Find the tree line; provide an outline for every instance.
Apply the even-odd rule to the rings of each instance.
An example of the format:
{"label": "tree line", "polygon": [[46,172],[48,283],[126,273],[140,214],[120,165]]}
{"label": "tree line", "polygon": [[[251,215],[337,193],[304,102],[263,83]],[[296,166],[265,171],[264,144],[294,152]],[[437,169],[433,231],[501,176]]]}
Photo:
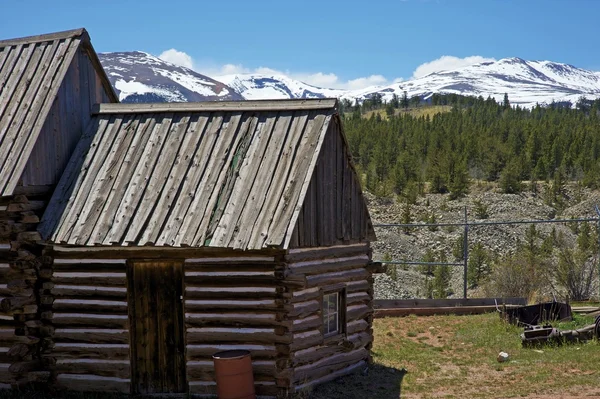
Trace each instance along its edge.
{"label": "tree line", "polygon": [[362,117],[366,110],[416,106],[423,103],[405,95],[385,104],[379,95],[360,104],[340,103],[345,115],[344,127],[355,163],[362,177],[365,188],[380,196],[428,191],[434,193],[449,193],[453,198],[467,194],[470,181],[474,179],[498,183],[505,193],[515,193],[521,190],[523,181],[581,181],[585,186],[596,188],[600,186],[600,100],[580,99],[575,106],[554,103],[543,107],[538,105],[530,109],[510,105],[508,94],[501,103],[491,98],[436,94],[428,101],[440,105],[450,105],[452,110],[430,116],[413,116],[410,112],[399,113],[386,111],[387,117],[375,112],[368,118]]}

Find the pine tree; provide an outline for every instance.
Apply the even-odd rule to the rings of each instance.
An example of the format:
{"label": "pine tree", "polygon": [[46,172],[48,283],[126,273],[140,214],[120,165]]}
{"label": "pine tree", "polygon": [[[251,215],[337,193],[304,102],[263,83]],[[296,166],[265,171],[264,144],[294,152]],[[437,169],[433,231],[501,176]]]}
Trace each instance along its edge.
{"label": "pine tree", "polygon": [[504,94],[503,105],[503,109],[505,109],[505,110],[510,108],[510,104],[509,100],[508,95],[507,93]]}
{"label": "pine tree", "polygon": [[485,249],[481,243],[476,243],[470,252],[469,255],[467,274],[467,278],[469,287],[473,288],[478,286],[489,273],[491,269],[488,263],[488,255]]}
{"label": "pine tree", "polygon": [[404,91],[401,98],[400,103],[401,106],[405,109],[407,109],[409,105],[409,99],[407,91]]}

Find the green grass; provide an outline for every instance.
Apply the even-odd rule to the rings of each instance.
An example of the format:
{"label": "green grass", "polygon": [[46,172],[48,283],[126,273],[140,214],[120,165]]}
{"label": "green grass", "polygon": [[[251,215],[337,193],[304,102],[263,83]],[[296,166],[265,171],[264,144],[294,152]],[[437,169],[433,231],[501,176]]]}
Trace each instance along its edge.
{"label": "green grass", "polygon": [[[442,316],[377,319],[374,323],[375,342],[373,349],[374,366],[368,376],[356,374],[316,388],[309,397],[317,399],[334,398],[368,398],[397,399],[400,393],[398,373],[394,371],[405,367],[408,371],[401,384],[402,398],[521,398],[525,397],[552,398],[600,395],[600,367],[600,346],[597,341],[532,349],[522,348],[520,337],[522,329],[505,323],[495,314],[471,316]],[[592,318],[575,315],[574,322],[555,323],[555,327],[563,330],[581,327],[593,323]],[[510,357],[508,362],[498,363],[496,357],[501,350],[507,352]]]}

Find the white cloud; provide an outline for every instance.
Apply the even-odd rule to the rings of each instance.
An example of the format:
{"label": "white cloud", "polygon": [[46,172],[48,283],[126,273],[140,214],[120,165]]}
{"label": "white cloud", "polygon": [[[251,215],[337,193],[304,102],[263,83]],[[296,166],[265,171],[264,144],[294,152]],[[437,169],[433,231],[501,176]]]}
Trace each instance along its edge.
{"label": "white cloud", "polygon": [[358,90],[377,85],[385,85],[402,81],[402,77],[390,81],[381,75],[373,75],[346,80],[340,79],[335,73],[319,72],[296,72],[288,70],[284,71],[262,66],[255,68],[249,68],[241,64],[206,65],[202,65],[194,60],[191,56],[184,52],[172,48],[161,53],[158,57],[165,61],[193,69],[207,76],[218,79],[219,76],[226,75],[249,73],[272,75],[284,75],[311,85],[324,88]]}
{"label": "white cloud", "polygon": [[193,62],[192,57],[185,53],[172,48],[168,50],[162,52],[158,57],[163,60],[171,63],[192,69],[193,67]]}
{"label": "white cloud", "polygon": [[419,78],[435,72],[454,69],[479,63],[486,62],[497,61],[493,58],[488,58],[480,56],[472,56],[461,58],[445,55],[431,62],[424,63],[417,67],[413,73],[413,78]]}

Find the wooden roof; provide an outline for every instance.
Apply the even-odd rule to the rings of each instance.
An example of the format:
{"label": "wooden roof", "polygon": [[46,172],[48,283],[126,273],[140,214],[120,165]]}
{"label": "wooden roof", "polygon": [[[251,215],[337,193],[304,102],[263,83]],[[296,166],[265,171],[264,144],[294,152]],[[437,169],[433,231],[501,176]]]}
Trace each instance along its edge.
{"label": "wooden roof", "polygon": [[336,100],[290,100],[207,103],[153,104],[119,104],[101,105],[78,146],[56,190],[40,226],[43,237],[57,244],[85,246],[108,245],[195,247],[207,246],[241,249],[282,248],[286,246],[303,203],[327,131],[333,118],[338,118]]}
{"label": "wooden roof", "polygon": [[80,46],[85,45],[96,68],[104,79],[105,89],[118,101],[90,43],[89,37],[83,28],[64,32],[0,41],[0,197],[12,195],[24,169],[67,71]]}

